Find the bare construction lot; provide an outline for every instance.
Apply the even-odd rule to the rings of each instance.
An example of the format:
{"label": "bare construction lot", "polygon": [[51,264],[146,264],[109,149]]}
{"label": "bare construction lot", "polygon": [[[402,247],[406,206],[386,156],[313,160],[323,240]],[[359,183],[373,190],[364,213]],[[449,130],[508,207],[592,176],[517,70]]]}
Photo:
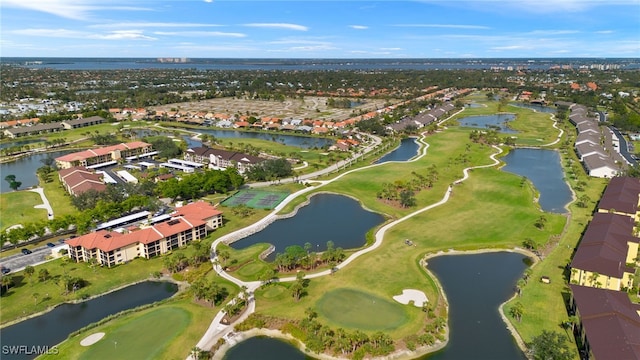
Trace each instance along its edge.
{"label": "bare construction lot", "polygon": [[[231,98],[220,98],[169,104],[149,108],[157,112],[172,111],[181,111],[193,113],[197,112],[216,113],[231,115],[246,115],[258,117],[296,118],[333,121],[340,121],[361,114],[383,108],[391,101],[382,99],[366,99],[363,103],[348,109],[343,109],[327,107],[327,97],[314,97],[308,96],[301,99],[287,99],[283,101],[269,100],[254,100]],[[392,104],[399,100],[391,100]]]}

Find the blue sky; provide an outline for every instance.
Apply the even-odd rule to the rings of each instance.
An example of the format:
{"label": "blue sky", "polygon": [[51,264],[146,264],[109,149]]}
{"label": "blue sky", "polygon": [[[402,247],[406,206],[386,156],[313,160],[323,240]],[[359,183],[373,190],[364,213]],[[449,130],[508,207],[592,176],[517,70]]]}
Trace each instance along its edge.
{"label": "blue sky", "polygon": [[460,58],[515,57],[522,58],[545,57],[640,57],[640,0],[508,0],[336,1],[328,1],[156,0],[0,0],[0,56],[71,57],[177,57],[200,58]]}

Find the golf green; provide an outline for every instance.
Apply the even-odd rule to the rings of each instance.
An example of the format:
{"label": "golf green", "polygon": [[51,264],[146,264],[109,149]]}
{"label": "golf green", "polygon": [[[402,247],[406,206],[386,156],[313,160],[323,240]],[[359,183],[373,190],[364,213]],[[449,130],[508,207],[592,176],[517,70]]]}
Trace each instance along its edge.
{"label": "golf green", "polygon": [[341,327],[375,331],[382,330],[394,329],[404,324],[409,318],[402,305],[372,294],[352,289],[341,288],[325,293],[316,304],[318,313]]}
{"label": "golf green", "polygon": [[134,319],[114,329],[105,329],[106,334],[104,338],[92,345],[81,355],[80,359],[105,359],[109,358],[128,359],[154,359],[160,357],[164,348],[173,338],[182,333],[191,320],[188,312],[180,308],[174,307],[166,307],[152,311]]}

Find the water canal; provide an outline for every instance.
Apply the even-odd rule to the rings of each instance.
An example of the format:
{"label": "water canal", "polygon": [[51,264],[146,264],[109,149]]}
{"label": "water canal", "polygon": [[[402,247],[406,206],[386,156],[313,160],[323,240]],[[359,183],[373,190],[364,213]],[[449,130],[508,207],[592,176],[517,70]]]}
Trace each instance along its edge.
{"label": "water canal", "polygon": [[522,148],[512,150],[502,159],[506,164],[502,170],[520,175],[525,177],[531,181],[538,192],[540,197],[538,201],[542,210],[554,213],[567,213],[566,206],[572,199],[572,194],[568,185],[564,179],[563,170],[560,161],[560,156],[558,152],[553,150]]}
{"label": "water canal", "polygon": [[519,253],[502,252],[469,255],[441,256],[430,259],[427,267],[439,280],[449,303],[449,319],[450,333],[449,342],[445,348],[435,353],[424,356],[420,359],[438,360],[461,359],[507,359],[514,360],[526,358],[507,329],[499,314],[498,307],[514,294],[514,286],[526,268],[527,257]]}
{"label": "water canal", "polygon": [[[167,282],[148,281],[130,286],[78,304],[63,304],[48,312],[39,316],[31,318],[10,326],[0,329],[3,349],[7,346],[21,345],[34,346],[53,346],[65,340],[69,334],[108,316],[122,311],[168,298],[177,292],[177,285]],[[2,359],[7,360],[31,359],[36,356],[9,354],[3,352]],[[11,301],[11,296],[4,297],[2,301]]]}
{"label": "water canal", "polygon": [[405,138],[401,140],[399,147],[390,152],[374,162],[376,164],[382,163],[390,161],[406,161],[416,156],[420,147],[415,138]]}
{"label": "water canal", "polygon": [[366,232],[385,221],[382,215],[363,209],[359,202],[351,198],[342,195],[321,193],[314,195],[310,198],[309,204],[300,208],[295,216],[277,220],[269,225],[264,229],[231,244],[234,249],[242,249],[258,243],[269,243],[275,245],[275,252],[265,260],[272,261],[277,253],[282,253],[286,247],[294,245],[304,246],[305,243],[310,243],[315,251],[324,251],[328,241],[332,241],[336,246],[345,249],[361,248],[366,242]]}

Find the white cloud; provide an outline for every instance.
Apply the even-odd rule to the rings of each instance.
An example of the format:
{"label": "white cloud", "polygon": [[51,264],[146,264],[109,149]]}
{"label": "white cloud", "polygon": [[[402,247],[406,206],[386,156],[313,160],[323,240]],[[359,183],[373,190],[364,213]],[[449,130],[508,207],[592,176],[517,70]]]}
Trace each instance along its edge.
{"label": "white cloud", "polygon": [[137,11],[147,11],[152,10],[147,8],[129,6],[115,5],[104,5],[104,1],[88,0],[3,0],[0,4],[3,7],[17,8],[43,12],[55,15],[60,17],[77,20],[88,20],[93,17],[92,13],[97,11],[106,10]]}
{"label": "white cloud", "polygon": [[200,37],[222,37],[243,38],[248,36],[242,33],[221,32],[215,31],[179,31],[169,32],[157,31],[152,33],[155,35],[168,36],[177,36]]}
{"label": "white cloud", "polygon": [[250,27],[267,28],[271,28],[284,29],[300,31],[307,31],[310,29],[307,27],[302,25],[286,23],[251,23],[249,24],[244,24],[244,26]]}
{"label": "white cloud", "polygon": [[403,48],[395,47],[393,48],[380,48],[380,50],[385,51],[400,51],[404,50]]}
{"label": "white cloud", "polygon": [[103,34],[72,30],[64,29],[21,29],[17,30],[11,31],[12,34],[39,37],[67,38],[80,39],[89,39],[112,40],[156,40],[155,38],[144,35],[141,30],[124,30],[108,32]]}
{"label": "white cloud", "polygon": [[611,34],[615,32],[616,31],[610,30],[603,30],[599,31],[595,31],[594,33],[599,34]]}
{"label": "white cloud", "polygon": [[412,27],[435,28],[442,28],[463,29],[475,29],[486,30],[491,28],[487,26],[477,25],[454,24],[397,24],[392,26],[401,27]]}
{"label": "white cloud", "polygon": [[134,28],[146,28],[150,27],[163,28],[180,28],[203,27],[219,27],[224,26],[219,24],[197,23],[168,22],[121,22],[119,23],[108,23],[92,25],[88,27],[97,28],[121,28],[125,27]]}
{"label": "white cloud", "polygon": [[141,30],[120,30],[105,34],[97,34],[91,35],[91,38],[109,40],[156,40],[158,39],[148,36],[144,35]]}
{"label": "white cloud", "polygon": [[364,30],[369,28],[368,26],[358,25],[349,25],[350,28],[358,30]]}

